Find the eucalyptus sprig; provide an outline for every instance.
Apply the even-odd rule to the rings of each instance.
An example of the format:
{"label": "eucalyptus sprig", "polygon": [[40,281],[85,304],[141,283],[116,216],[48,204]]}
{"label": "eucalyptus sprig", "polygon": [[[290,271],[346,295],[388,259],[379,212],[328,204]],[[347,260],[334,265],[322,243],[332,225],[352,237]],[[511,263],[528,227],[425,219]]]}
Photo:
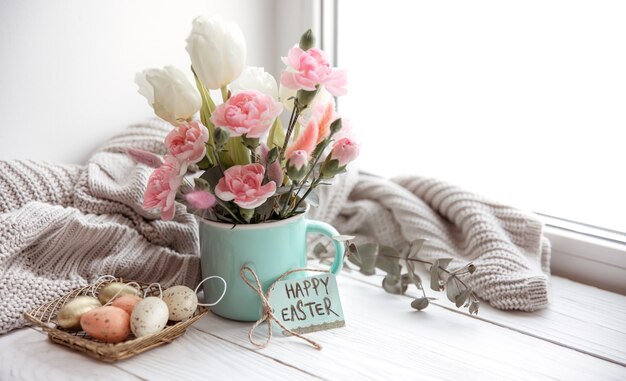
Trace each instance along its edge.
{"label": "eucalyptus sprig", "polygon": [[[473,274],[477,267],[471,263],[453,271],[446,269],[453,258],[441,258],[431,261],[420,259],[418,255],[423,246],[425,240],[418,238],[399,250],[393,247],[371,243],[356,245],[352,240],[353,236],[337,236],[333,239],[344,243],[348,261],[358,267],[361,273],[367,275],[375,275],[377,268],[387,273],[382,282],[382,286],[388,293],[397,294],[405,294],[410,284],[414,284],[421,291],[423,296],[415,299],[411,303],[411,307],[417,310],[422,310],[428,307],[431,300],[437,299],[427,296],[420,275],[416,272],[415,263],[422,263],[430,266],[430,288],[435,291],[446,291],[447,298],[459,308],[468,308],[469,314],[477,314],[479,309],[479,300],[474,292],[459,276],[465,274]],[[317,258],[323,260],[327,251],[326,245],[320,243],[314,248],[313,253]]]}

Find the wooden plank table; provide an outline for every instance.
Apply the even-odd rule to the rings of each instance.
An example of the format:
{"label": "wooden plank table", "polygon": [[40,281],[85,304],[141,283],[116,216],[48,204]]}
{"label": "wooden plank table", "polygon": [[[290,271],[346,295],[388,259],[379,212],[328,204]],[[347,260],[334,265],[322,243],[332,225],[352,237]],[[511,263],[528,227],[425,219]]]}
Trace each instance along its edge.
{"label": "wooden plank table", "polygon": [[[626,297],[556,277],[551,278],[551,303],[549,308],[535,313],[503,312],[483,304],[478,316],[471,316],[441,299],[423,312],[411,310],[409,296],[386,294],[380,286],[381,276],[367,277],[354,272],[342,274],[338,279],[347,324],[344,328],[308,334],[325,348],[318,352],[297,338],[276,335],[267,349],[256,349],[248,342],[247,333],[252,323],[233,322],[210,314],[192,326],[183,337],[171,343],[124,361],[112,364],[103,363],[49,342],[45,336],[29,328],[15,331],[0,337],[0,380],[176,380],[267,379],[290,380],[325,379],[332,380],[359,379],[389,380],[412,379],[461,380],[544,380],[626,380]],[[268,332],[264,325],[257,330],[258,340]]]}

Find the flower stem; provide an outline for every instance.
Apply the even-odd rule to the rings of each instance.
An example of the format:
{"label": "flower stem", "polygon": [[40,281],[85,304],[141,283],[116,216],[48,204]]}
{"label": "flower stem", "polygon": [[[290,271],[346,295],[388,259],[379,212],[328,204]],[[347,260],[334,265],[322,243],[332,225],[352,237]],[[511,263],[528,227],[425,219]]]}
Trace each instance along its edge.
{"label": "flower stem", "polygon": [[287,206],[290,202],[290,196],[294,189],[295,183],[293,182],[292,181],[289,192],[286,195],[287,197],[283,206],[282,206],[280,214],[281,218],[284,218],[287,207]]}
{"label": "flower stem", "polygon": [[224,102],[226,102],[228,99],[228,91],[227,86],[224,86],[220,88],[223,101]]}
{"label": "flower stem", "polygon": [[[314,179],[311,185],[304,195],[299,199],[293,208],[292,211],[293,212],[296,210],[301,203],[319,183],[321,179],[319,177],[318,179]],[[301,186],[298,192],[298,194],[301,189]]]}
{"label": "flower stem", "polygon": [[221,173],[222,173],[222,177],[224,174],[224,170],[222,166],[221,159],[220,161],[219,156],[217,150],[215,146],[211,146],[212,148],[212,150]]}
{"label": "flower stem", "polygon": [[288,144],[301,111],[296,101],[294,104],[294,108],[291,115],[283,146],[281,150],[280,160],[281,164],[285,157],[285,152]]}
{"label": "flower stem", "polygon": [[217,197],[215,198],[216,202],[223,208],[239,223],[245,223],[241,221],[237,215],[235,215],[233,211],[221,200]]}
{"label": "flower stem", "polygon": [[[432,267],[433,263],[434,262],[431,262],[414,258],[405,258],[398,256],[388,255],[378,254],[381,256],[391,258],[400,259],[409,261],[413,261],[421,263],[431,265]],[[438,266],[440,270],[444,271],[445,272],[456,279],[457,280],[467,289],[471,288],[466,284],[454,274],[448,270],[440,266]]]}

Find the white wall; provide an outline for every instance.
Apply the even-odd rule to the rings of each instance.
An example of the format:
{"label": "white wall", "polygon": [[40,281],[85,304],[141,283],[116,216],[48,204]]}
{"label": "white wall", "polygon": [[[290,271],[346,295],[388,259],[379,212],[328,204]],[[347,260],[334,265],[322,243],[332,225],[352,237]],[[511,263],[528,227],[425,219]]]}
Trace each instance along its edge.
{"label": "white wall", "polygon": [[184,47],[194,16],[217,14],[240,25],[247,40],[248,64],[275,69],[279,54],[274,43],[274,0],[232,0],[226,1],[204,0],[175,1],[121,0],[96,1],[76,0],[41,1],[31,0],[0,0],[0,160],[20,158],[69,163],[82,163],[101,142],[130,124],[153,114],[143,97],[138,94],[133,80],[136,72],[145,68],[173,64],[187,72],[190,62]]}

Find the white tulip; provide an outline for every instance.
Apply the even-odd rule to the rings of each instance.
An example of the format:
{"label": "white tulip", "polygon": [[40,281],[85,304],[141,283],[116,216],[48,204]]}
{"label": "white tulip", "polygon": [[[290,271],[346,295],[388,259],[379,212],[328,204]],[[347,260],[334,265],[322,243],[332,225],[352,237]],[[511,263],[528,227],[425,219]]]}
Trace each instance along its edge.
{"label": "white tulip", "polygon": [[200,95],[195,88],[189,81],[183,72],[176,68],[171,66],[167,66],[162,69],[153,68],[145,70],[136,74],[135,81],[139,88],[138,92],[144,96],[153,108],[156,115],[176,126],[182,122],[191,119],[194,115],[201,108],[202,102]]}
{"label": "white tulip", "polygon": [[256,90],[272,97],[278,100],[278,87],[275,78],[270,74],[264,71],[264,68],[260,67],[247,67],[236,80],[231,83],[230,89],[233,94],[245,90]]}
{"label": "white tulip", "polygon": [[193,68],[201,83],[209,89],[219,89],[229,84],[239,76],[245,67],[246,55],[246,47],[243,33],[237,24],[224,22],[221,18],[214,16],[210,18],[200,17],[194,19],[191,33],[187,39],[186,49],[190,56]]}

